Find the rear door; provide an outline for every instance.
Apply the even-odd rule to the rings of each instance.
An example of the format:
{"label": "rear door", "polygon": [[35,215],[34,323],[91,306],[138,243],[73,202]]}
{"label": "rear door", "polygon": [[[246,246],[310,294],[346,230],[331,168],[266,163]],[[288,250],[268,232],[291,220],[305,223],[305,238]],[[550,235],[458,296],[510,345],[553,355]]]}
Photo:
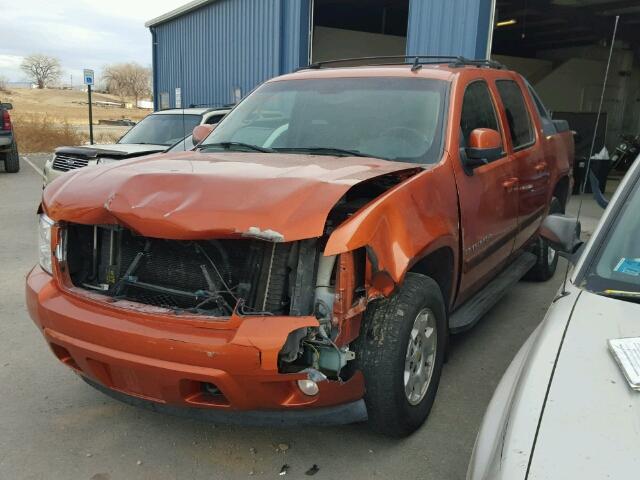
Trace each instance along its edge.
{"label": "rear door", "polygon": [[[517,230],[518,198],[516,173],[506,151],[502,157],[469,171],[463,168],[459,154],[455,167],[460,206],[462,243],[463,271],[458,302],[462,302],[498,273],[508,259],[513,249],[515,234]],[[500,133],[505,144],[503,130],[495,99],[496,93],[484,79],[476,79],[466,85],[463,95],[459,124],[460,132],[460,147],[461,151],[467,146],[470,133],[477,128],[488,128],[496,130]]]}
{"label": "rear door", "polygon": [[540,138],[544,133],[537,118],[532,115],[532,105],[528,103],[521,84],[512,78],[496,79],[495,83],[503,108],[507,133],[507,142],[509,146],[509,157],[514,166],[518,180],[518,232],[515,242],[515,248],[519,249],[532,238],[537,231],[546,212],[550,179],[550,160],[546,159]]}

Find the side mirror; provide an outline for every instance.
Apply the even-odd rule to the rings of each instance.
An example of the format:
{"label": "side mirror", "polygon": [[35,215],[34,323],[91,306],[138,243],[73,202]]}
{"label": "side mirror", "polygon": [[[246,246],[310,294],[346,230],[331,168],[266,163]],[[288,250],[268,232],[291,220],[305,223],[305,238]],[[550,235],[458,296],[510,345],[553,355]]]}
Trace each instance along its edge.
{"label": "side mirror", "polygon": [[0,109],[8,110],[12,110],[13,109],[13,105],[10,103],[0,103]]}
{"label": "side mirror", "polygon": [[196,126],[193,130],[192,137],[193,144],[196,145],[200,144],[203,140],[207,138],[212,131],[214,130],[215,126],[206,124]]}
{"label": "side mirror", "polygon": [[580,240],[581,224],[576,218],[567,216],[563,214],[551,214],[544,220],[540,229],[540,234],[558,254],[572,260],[575,255],[584,243]]}
{"label": "side mirror", "polygon": [[503,156],[502,140],[499,132],[495,130],[486,128],[479,128],[473,130],[470,135],[467,148],[464,149],[465,154],[463,157],[463,161],[466,167],[473,168],[486,164]]}

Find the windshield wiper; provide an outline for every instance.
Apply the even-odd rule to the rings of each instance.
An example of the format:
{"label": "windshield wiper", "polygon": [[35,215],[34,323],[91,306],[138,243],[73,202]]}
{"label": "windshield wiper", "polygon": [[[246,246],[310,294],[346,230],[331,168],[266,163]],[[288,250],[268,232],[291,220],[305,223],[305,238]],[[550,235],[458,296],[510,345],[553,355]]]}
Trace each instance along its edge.
{"label": "windshield wiper", "polygon": [[255,151],[265,153],[272,153],[275,151],[273,149],[265,148],[254,145],[241,142],[217,142],[219,143],[214,143],[202,145],[198,148],[205,150],[210,148],[214,148],[218,147],[227,150],[241,149]]}
{"label": "windshield wiper", "polygon": [[334,147],[289,147],[287,148],[274,148],[273,150],[280,152],[299,152],[316,154],[321,155],[344,156],[366,157],[382,159],[381,157],[377,157],[355,150],[345,149]]}
{"label": "windshield wiper", "polygon": [[609,289],[597,293],[597,294],[608,297],[621,300],[628,301],[636,303],[640,303],[640,291],[635,291],[613,290]]}

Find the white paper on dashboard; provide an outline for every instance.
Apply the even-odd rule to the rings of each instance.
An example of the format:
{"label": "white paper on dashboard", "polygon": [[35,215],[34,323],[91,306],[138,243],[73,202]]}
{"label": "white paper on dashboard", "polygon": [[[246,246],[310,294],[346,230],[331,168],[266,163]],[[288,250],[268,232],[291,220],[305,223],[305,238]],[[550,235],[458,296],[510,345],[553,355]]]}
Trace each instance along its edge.
{"label": "white paper on dashboard", "polygon": [[612,339],[608,340],[609,348],[632,389],[640,391],[640,337],[629,337],[627,338]]}

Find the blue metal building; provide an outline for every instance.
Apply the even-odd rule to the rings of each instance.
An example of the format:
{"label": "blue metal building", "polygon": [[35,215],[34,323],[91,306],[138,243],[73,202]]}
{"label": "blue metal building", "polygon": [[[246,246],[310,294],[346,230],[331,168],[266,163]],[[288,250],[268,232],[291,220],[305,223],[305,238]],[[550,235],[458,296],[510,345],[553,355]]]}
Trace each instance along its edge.
{"label": "blue metal building", "polygon": [[485,58],[490,47],[495,0],[195,0],[180,8],[147,22],[153,41],[153,71],[154,101],[156,108],[185,107],[192,105],[219,105],[233,103],[266,79],[304,67],[311,62],[334,58],[373,55],[462,55],[472,58]]}

